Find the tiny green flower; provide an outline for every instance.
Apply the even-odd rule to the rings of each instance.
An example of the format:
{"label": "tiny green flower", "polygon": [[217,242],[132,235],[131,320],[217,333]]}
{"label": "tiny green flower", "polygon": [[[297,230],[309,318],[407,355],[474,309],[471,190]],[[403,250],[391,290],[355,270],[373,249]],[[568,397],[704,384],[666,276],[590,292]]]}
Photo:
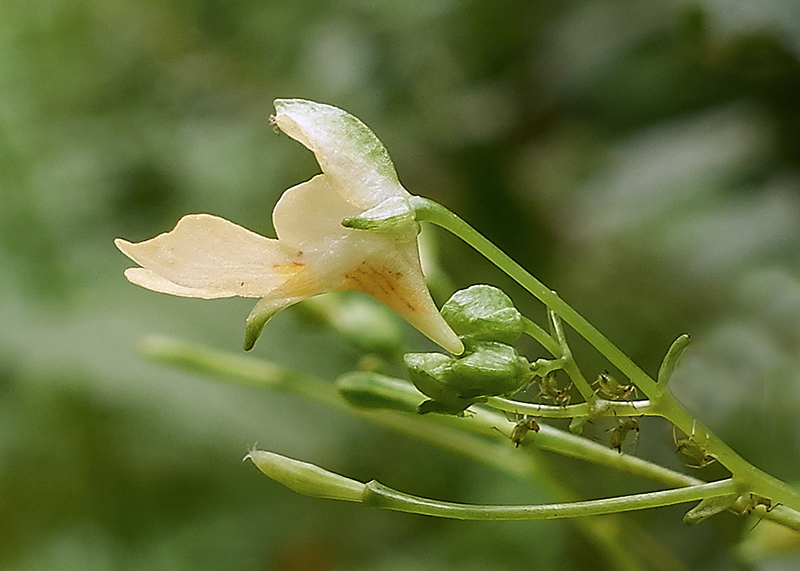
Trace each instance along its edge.
{"label": "tiny green flower", "polygon": [[[356,290],[370,295],[389,306],[436,343],[454,354],[463,352],[463,344],[439,314],[427,288],[421,268],[417,238],[419,227],[406,204],[410,194],[401,186],[386,149],[370,129],[358,119],[336,107],[303,100],[275,100],[276,113],[270,120],[281,130],[313,151],[324,173],[285,191],[272,213],[277,239],[263,237],[224,219],[204,213],[184,216],[173,230],[137,244],[117,238],[116,246],[141,267],[127,269],[125,275],[131,282],[151,290],[178,296],[212,299],[237,296],[261,298],[247,319],[245,349],[251,349],[268,320],[280,310],[300,301],[332,290]],[[342,226],[342,220],[357,219],[367,212],[366,219],[379,221],[384,211],[393,220],[377,229]]]}

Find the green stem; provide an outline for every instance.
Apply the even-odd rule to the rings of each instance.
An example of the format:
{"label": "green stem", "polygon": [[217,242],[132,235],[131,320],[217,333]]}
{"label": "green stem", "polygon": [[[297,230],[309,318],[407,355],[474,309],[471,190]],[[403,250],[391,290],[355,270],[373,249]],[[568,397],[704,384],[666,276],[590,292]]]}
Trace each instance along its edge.
{"label": "green stem", "polygon": [[800,511],[800,492],[795,488],[755,467],[737,453],[707,427],[691,415],[667,390],[653,403],[653,413],[668,419],[729,470],[737,484],[739,493],[752,492],[771,499],[774,505],[779,503],[795,511]]}
{"label": "green stem", "polygon": [[523,402],[501,397],[488,397],[485,403],[489,407],[508,412],[546,418],[573,418],[583,416],[589,416],[593,418],[604,416],[632,416],[653,415],[652,406],[648,400],[631,401],[613,401],[598,399],[591,405],[585,402],[573,405],[561,406]]}
{"label": "green stem", "polygon": [[590,384],[586,381],[575,360],[566,338],[563,326],[559,317],[554,311],[548,309],[548,313],[555,338],[561,350],[561,357],[563,360],[563,368],[584,399],[591,407],[597,398]]}
{"label": "green stem", "polygon": [[534,339],[552,355],[557,358],[561,358],[561,349],[558,343],[541,327],[536,323],[525,317],[523,317],[523,322],[525,326],[525,333]]}
{"label": "green stem", "polygon": [[[435,415],[422,416],[390,411],[364,411],[353,408],[337,391],[334,385],[260,360],[177,340],[160,337],[150,337],[139,346],[142,353],[154,360],[207,376],[271,389],[303,396],[340,411],[364,419],[427,443],[436,445],[508,474],[534,483],[548,496],[565,501],[575,499],[576,495],[533,449],[524,453],[514,448],[504,439],[500,442],[493,427],[509,423],[505,418],[481,416],[485,422],[471,423],[469,418]],[[623,543],[623,531],[631,523],[584,518],[576,520],[575,524],[596,548],[606,554],[613,568],[634,571],[642,568],[626,549]],[[405,382],[411,388],[416,408],[422,396],[409,383]],[[487,440],[487,435],[495,438]]]}
{"label": "green stem", "polygon": [[[555,480],[527,455],[513,448],[498,431],[511,425],[500,413],[477,407],[465,418],[446,415],[420,415],[396,412],[392,410],[367,410],[355,408],[345,400],[334,385],[261,360],[229,353],[177,340],[160,337],[149,337],[139,348],[149,358],[204,375],[269,388],[302,396],[343,412],[360,417],[448,449],[515,476],[532,476],[540,483]],[[669,486],[694,485],[698,480],[628,455],[621,455],[604,446],[549,426],[544,426],[536,436],[536,444],[546,450],[636,474],[644,478]],[[424,398],[409,382],[396,379],[389,379],[381,385],[383,402],[393,402],[396,409],[415,410]],[[374,391],[374,382],[369,388]]]}
{"label": "green stem", "polygon": [[[690,486],[696,489],[702,481],[629,455],[621,454],[588,440],[545,425],[534,435],[536,448],[526,447],[525,453],[512,447],[498,431],[502,427],[509,427],[508,421],[500,413],[476,407],[473,416],[465,418],[438,415],[425,417],[391,411],[363,411],[354,408],[344,400],[333,385],[261,360],[171,339],[151,337],[140,345],[142,352],[151,359],[204,375],[301,395],[325,405],[452,451],[511,475],[536,482],[547,494],[564,501],[574,499],[575,495],[536,452],[540,449],[578,458],[634,474],[671,487]],[[610,535],[609,528],[614,522],[589,518],[575,522],[600,549],[604,550],[620,569],[637,568],[618,541],[624,532],[624,526]],[[753,485],[751,490],[786,506],[792,505],[788,499],[793,490],[778,480],[773,486]],[[800,530],[800,514],[782,506],[767,513],[762,517]],[[392,399],[405,399],[413,409],[422,398],[409,382],[397,381],[388,385],[395,388],[391,395]],[[766,481],[760,476],[746,479],[761,482]],[[632,403],[613,403],[621,406]]]}
{"label": "green stem", "polygon": [[[628,454],[621,454],[605,445],[594,442],[586,438],[569,433],[540,422],[540,430],[528,437],[536,449],[555,453],[627,473],[670,487],[693,486],[704,483],[703,481]],[[475,407],[471,409],[473,416],[469,419],[463,419],[465,428],[488,435],[499,430],[504,426],[509,430],[509,425],[499,413],[481,408]]]}
{"label": "green stem", "polygon": [[443,206],[424,197],[412,196],[411,201],[418,220],[431,222],[449,231],[463,240],[484,256],[562,318],[566,322],[590,343],[639,388],[649,398],[655,393],[656,383],[626,355],[577,312],[560,298],[556,293],[548,288],[466,222]]}
{"label": "green stem", "polygon": [[[671,487],[677,487],[698,484],[702,481],[630,455],[620,454],[608,447],[540,422],[540,431],[531,434],[522,442],[523,448],[530,452],[541,449],[632,474]],[[556,417],[561,417],[575,408],[519,403],[498,397],[490,397],[482,406],[474,405],[464,418],[450,415],[431,415],[423,418],[429,421],[493,440],[505,440],[500,448],[504,454],[518,455],[518,451],[509,446],[510,431],[513,426],[505,416],[487,407],[523,414],[540,415],[533,407],[544,407]],[[335,382],[340,392],[351,405],[362,410],[379,408],[403,411],[416,411],[423,397],[409,382],[371,373],[352,372],[342,376]],[[627,415],[632,403],[601,401],[620,408],[621,415]],[[583,411],[588,410],[586,403],[573,406]],[[526,446],[529,441],[535,448]],[[492,454],[501,454],[496,449]],[[610,409],[606,414],[614,414]]]}
{"label": "green stem", "polygon": [[465,520],[490,520],[494,521],[527,520],[543,520],[604,515],[628,511],[654,508],[701,500],[707,498],[729,495],[735,492],[735,486],[731,478],[720,481],[682,488],[603,499],[554,504],[518,506],[460,504],[428,499],[406,494],[385,486],[374,480],[367,483],[362,500],[365,506],[431,516]]}

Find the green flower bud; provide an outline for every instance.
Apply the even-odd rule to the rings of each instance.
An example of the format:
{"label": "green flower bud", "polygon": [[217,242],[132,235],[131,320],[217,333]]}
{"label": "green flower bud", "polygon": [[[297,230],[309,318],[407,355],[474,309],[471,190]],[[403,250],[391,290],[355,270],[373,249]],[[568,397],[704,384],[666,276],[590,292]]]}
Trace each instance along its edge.
{"label": "green flower bud", "polygon": [[253,450],[246,455],[244,459],[250,459],[258,469],[271,478],[298,493],[314,497],[358,502],[362,501],[365,484],[329,471],[312,464],[296,460],[271,452],[260,450]]}
{"label": "green flower bud", "polygon": [[454,293],[442,308],[441,314],[458,335],[476,340],[497,341],[509,344],[515,343],[524,331],[524,319],[508,296],[501,290],[490,285],[479,284]]}
{"label": "green flower bud", "polygon": [[419,412],[438,412],[448,414],[460,414],[471,404],[489,396],[506,395],[514,393],[530,382],[533,376],[528,361],[519,355],[515,349],[509,345],[496,342],[474,342],[468,344],[466,353],[458,358],[437,353],[424,353],[406,354],[405,361],[409,377],[417,388],[424,394],[432,399],[420,405]]}
{"label": "green flower bud", "polygon": [[456,390],[461,397],[468,398],[511,394],[519,390],[533,378],[529,362],[508,344],[495,342],[480,342],[470,347],[466,355],[453,361],[448,376],[449,386]]}
{"label": "green flower bud", "polygon": [[583,431],[585,424],[590,420],[590,416],[575,416],[571,421],[569,425],[569,431],[573,434],[577,435],[581,435]]}
{"label": "green flower bud", "polygon": [[409,378],[419,391],[439,404],[426,404],[432,401],[427,401],[418,409],[420,413],[437,412],[456,414],[463,412],[473,401],[461,398],[454,389],[448,386],[448,374],[455,358],[439,353],[412,353],[404,355],[404,360]]}
{"label": "green flower bud", "polygon": [[381,409],[396,410],[404,412],[416,412],[420,397],[419,393],[406,381],[392,378],[372,372],[356,371],[342,375],[335,381],[335,385],[340,394],[352,406],[362,409]]}

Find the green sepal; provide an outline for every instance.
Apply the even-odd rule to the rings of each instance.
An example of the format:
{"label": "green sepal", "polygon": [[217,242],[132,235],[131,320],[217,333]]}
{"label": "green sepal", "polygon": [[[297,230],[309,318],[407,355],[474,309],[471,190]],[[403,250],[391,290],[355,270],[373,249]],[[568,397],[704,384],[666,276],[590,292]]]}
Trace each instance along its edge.
{"label": "green sepal", "polygon": [[737,494],[708,498],[703,500],[685,514],[683,518],[683,522],[688,525],[695,525],[715,515],[731,508],[737,499]]}
{"label": "green sepal", "polygon": [[670,347],[660,366],[657,378],[658,384],[664,386],[668,383],[680,359],[688,347],[691,340],[689,334],[683,334],[676,339]]}
{"label": "green sepal", "polygon": [[432,413],[460,416],[464,416],[465,409],[481,399],[471,400],[456,399],[451,401],[438,401],[430,398],[419,405],[417,412],[422,415]]}
{"label": "green sepal", "polygon": [[279,303],[268,298],[264,298],[257,303],[251,311],[246,320],[246,326],[244,344],[244,350],[247,351],[251,350],[260,336],[265,326],[273,316],[290,304],[285,302]]}
{"label": "green sepal", "polygon": [[523,317],[506,294],[500,289],[484,284],[478,284],[454,293],[443,306],[441,312],[443,317],[458,335],[476,340],[503,342],[510,345],[516,342],[523,333],[525,328]]}
{"label": "green sepal", "polygon": [[357,216],[347,218],[342,221],[342,225],[348,228],[401,236],[413,240],[419,233],[421,228],[407,199],[398,196],[388,198],[376,206],[361,213]]}

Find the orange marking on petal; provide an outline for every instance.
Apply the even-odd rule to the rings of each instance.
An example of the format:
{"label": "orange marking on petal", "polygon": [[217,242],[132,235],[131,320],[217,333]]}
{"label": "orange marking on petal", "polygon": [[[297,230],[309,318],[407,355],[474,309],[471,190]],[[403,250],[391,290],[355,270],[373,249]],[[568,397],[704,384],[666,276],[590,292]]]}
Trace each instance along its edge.
{"label": "orange marking on petal", "polygon": [[418,307],[412,302],[415,296],[413,291],[409,290],[402,280],[403,274],[385,267],[379,268],[363,263],[362,265],[345,275],[345,282],[341,288],[347,290],[355,290],[372,296],[395,310],[403,312],[407,311],[416,312]]}
{"label": "orange marking on petal", "polygon": [[284,264],[273,264],[272,267],[277,274],[289,275],[289,276],[297,274],[305,268],[306,264],[296,261],[292,261]]}
{"label": "orange marking on petal", "polygon": [[309,265],[295,260],[284,264],[274,264],[272,267],[276,274],[284,277],[283,283],[276,291],[285,296],[295,298],[295,297],[308,298],[324,292],[319,279],[308,266]]}

